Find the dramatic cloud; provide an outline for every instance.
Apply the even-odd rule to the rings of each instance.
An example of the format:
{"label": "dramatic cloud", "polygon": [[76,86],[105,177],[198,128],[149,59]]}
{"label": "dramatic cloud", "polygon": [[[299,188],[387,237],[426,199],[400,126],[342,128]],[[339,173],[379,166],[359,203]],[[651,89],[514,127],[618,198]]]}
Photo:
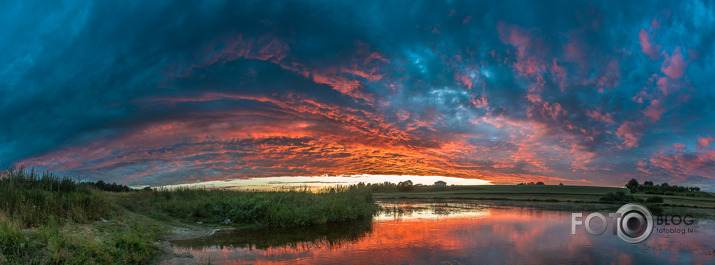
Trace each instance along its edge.
{"label": "dramatic cloud", "polygon": [[548,3],[434,2],[219,1],[203,1],[106,3],[94,2],[31,1],[0,3],[2,39],[0,43],[0,163],[134,185],[162,185],[261,177],[341,175],[419,175],[485,179],[499,183],[531,181],[593,185],[621,185],[631,178],[713,187],[712,137],[715,133],[715,92],[710,78],[715,74],[715,22],[713,2],[661,3],[656,6],[650,2],[598,3],[568,1]]}

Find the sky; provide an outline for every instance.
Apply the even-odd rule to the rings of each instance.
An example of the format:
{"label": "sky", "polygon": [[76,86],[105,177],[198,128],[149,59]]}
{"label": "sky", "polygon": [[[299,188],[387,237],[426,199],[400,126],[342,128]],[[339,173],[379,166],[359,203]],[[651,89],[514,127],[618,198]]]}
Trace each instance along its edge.
{"label": "sky", "polygon": [[337,186],[355,185],[361,183],[382,183],[386,181],[393,183],[397,183],[405,181],[411,181],[415,185],[434,185],[435,182],[442,181],[450,185],[493,185],[490,181],[468,178],[464,178],[441,176],[435,176],[393,175],[354,174],[350,175],[330,176],[285,176],[273,177],[239,178],[228,180],[206,181],[195,183],[187,183],[171,185],[163,185],[159,187],[170,189],[185,187],[224,188],[247,190],[272,190],[293,189],[318,191],[325,188],[331,188]]}
{"label": "sky", "polygon": [[101,179],[131,185],[167,185],[284,176],[410,176],[438,176],[486,180],[497,185],[540,180],[548,184],[620,186],[632,178],[715,189],[715,64],[715,2],[711,1],[331,1],[26,1],[0,1],[0,164],[10,168],[23,166],[91,180]]}

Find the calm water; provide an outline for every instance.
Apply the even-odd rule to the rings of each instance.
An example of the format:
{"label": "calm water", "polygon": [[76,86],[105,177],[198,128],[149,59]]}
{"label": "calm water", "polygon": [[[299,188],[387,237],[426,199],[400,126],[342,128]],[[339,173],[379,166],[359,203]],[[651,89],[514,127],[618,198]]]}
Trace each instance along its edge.
{"label": "calm water", "polygon": [[598,236],[589,235],[582,226],[578,228],[576,236],[570,234],[571,212],[540,210],[529,208],[497,206],[482,202],[445,201],[439,203],[409,200],[399,200],[379,203],[388,209],[372,220],[295,229],[258,229],[220,232],[207,238],[173,242],[176,253],[190,253],[195,259],[178,258],[164,263],[170,264],[201,263],[209,260],[215,264],[461,264],[491,263],[512,264],[569,264],[573,263],[600,264],[650,264],[673,263],[715,264],[715,223],[711,220],[698,219],[696,223],[688,226],[683,225],[671,227],[694,229],[692,234],[666,234],[655,231],[646,241],[638,244],[629,244],[610,234],[610,228],[606,234]]}

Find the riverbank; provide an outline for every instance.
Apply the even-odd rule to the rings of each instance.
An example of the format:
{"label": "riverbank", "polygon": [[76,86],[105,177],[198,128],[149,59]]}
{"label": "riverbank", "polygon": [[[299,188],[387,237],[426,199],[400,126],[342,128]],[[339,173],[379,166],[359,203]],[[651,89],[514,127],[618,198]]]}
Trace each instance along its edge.
{"label": "riverbank", "polygon": [[154,263],[174,254],[168,241],[183,240],[207,236],[221,230],[258,226],[273,227],[294,227],[370,218],[377,210],[369,190],[356,186],[339,187],[323,190],[317,193],[296,190],[269,192],[253,192],[205,189],[151,190],[123,192],[110,192],[98,190],[98,183],[80,183],[48,173],[38,174],[33,171],[5,171],[0,183],[0,264],[143,264]]}

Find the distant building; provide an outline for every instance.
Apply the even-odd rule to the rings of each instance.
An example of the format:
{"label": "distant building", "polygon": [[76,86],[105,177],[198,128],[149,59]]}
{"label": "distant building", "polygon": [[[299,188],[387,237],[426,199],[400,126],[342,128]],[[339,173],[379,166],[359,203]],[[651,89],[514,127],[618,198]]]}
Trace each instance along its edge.
{"label": "distant building", "polygon": [[434,184],[434,186],[439,187],[446,187],[446,182],[439,180],[441,181],[436,181]]}

